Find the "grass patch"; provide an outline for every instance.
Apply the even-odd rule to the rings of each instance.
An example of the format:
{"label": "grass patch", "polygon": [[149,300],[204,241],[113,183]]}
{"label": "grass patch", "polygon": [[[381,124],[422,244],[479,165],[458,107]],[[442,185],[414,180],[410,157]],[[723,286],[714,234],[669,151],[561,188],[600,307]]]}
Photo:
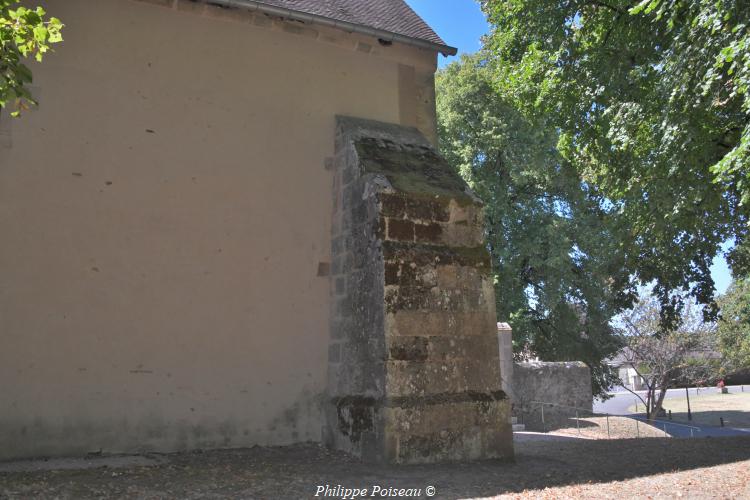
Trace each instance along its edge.
{"label": "grass patch", "polygon": [[[687,399],[683,397],[664,400],[664,409],[672,412],[673,421],[684,423],[692,423],[701,425],[720,426],[720,418],[724,419],[725,426],[729,427],[750,428],[750,393],[735,393],[721,394],[716,392],[689,397],[692,416],[692,421],[688,421],[687,404]],[[643,405],[630,406],[629,411],[636,412],[645,412]]]}

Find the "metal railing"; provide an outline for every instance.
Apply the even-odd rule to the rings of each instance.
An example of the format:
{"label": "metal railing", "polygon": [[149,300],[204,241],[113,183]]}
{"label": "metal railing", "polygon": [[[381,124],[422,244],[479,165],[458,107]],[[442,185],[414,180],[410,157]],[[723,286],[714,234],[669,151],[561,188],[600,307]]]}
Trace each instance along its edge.
{"label": "metal railing", "polygon": [[689,429],[691,438],[695,436],[695,432],[700,432],[703,430],[701,428],[684,424],[680,424],[669,421],[665,421],[661,420],[657,421],[656,419],[652,420],[647,419],[647,418],[634,415],[628,415],[624,417],[626,417],[635,420],[636,422],[641,421],[646,422],[655,427],[657,422],[662,424],[663,430],[665,435],[669,435],[666,430],[667,426],[674,427]]}
{"label": "metal railing", "polygon": [[[667,427],[685,429],[685,433],[689,432],[692,439],[695,435],[703,430],[698,427],[670,422],[651,420],[635,415],[613,415],[608,413],[596,412],[588,409],[539,401],[531,401],[532,408],[538,407],[541,418],[541,423],[543,432],[547,432],[547,422],[545,419],[545,407],[563,410],[563,418],[568,419],[575,418],[576,430],[578,435],[582,435],[581,428],[581,420],[586,418],[603,417],[608,439],[612,439],[612,430],[610,424],[610,418],[625,418],[634,421],[635,425],[635,437],[639,438],[647,436],[642,435],[640,421],[652,428],[659,429],[659,424],[665,438],[673,436],[667,431]],[[557,412],[556,419],[561,420],[560,412]],[[521,406],[522,412],[525,406]]]}

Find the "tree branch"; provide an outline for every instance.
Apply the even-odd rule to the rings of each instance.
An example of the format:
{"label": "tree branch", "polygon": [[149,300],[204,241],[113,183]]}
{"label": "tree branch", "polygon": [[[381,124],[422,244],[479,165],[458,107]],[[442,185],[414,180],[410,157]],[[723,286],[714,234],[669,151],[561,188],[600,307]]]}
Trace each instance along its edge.
{"label": "tree branch", "polygon": [[626,11],[620,8],[598,0],[591,0],[586,4],[596,6],[603,7],[618,13],[620,14],[624,14],[627,12]]}
{"label": "tree branch", "polygon": [[640,395],[623,385],[622,387],[635,396],[639,399],[642,400],[640,401],[644,404],[644,408],[646,406],[646,402],[645,401]]}

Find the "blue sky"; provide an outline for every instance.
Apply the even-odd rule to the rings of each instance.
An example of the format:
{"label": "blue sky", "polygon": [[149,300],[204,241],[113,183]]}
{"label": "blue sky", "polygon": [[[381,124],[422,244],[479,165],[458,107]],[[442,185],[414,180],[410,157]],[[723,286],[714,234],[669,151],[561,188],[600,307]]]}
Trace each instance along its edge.
{"label": "blue sky", "polygon": [[[458,48],[459,52],[471,53],[477,51],[481,47],[480,37],[489,30],[484,16],[479,7],[479,3],[474,0],[405,0],[409,5],[429,24],[448,45]],[[440,68],[457,58],[440,56],[439,61]]]}
{"label": "blue sky", "polygon": [[[487,23],[477,1],[473,0],[406,0],[409,5],[435,30],[448,45],[458,48],[459,53],[472,53],[479,49],[481,45],[480,37],[489,31]],[[718,257],[714,260],[711,270],[718,293],[723,293],[731,282],[731,275],[724,257]],[[443,67],[457,58],[439,56],[439,67]]]}

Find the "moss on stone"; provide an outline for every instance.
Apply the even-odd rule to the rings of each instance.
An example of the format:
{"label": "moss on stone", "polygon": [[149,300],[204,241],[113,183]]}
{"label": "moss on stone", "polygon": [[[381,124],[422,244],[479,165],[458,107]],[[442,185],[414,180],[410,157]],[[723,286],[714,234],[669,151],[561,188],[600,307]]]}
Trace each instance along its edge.
{"label": "moss on stone", "polygon": [[413,197],[440,199],[445,203],[452,199],[462,206],[476,203],[466,192],[466,184],[447,162],[432,149],[422,146],[411,146],[398,144],[387,140],[368,138],[361,138],[354,144],[365,174],[383,174],[397,191],[408,193]]}

